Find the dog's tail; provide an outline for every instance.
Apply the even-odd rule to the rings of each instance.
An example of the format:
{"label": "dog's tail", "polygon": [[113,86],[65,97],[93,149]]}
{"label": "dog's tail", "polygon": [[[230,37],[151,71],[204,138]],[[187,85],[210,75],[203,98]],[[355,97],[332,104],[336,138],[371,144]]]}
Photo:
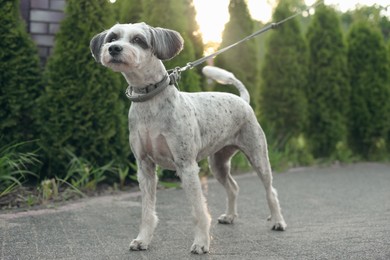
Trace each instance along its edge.
{"label": "dog's tail", "polygon": [[248,104],[250,100],[250,96],[249,93],[243,83],[234,76],[234,74],[223,69],[217,67],[211,66],[205,66],[202,70],[203,74],[221,84],[227,85],[228,84],[234,85],[238,90],[241,98],[245,100]]}

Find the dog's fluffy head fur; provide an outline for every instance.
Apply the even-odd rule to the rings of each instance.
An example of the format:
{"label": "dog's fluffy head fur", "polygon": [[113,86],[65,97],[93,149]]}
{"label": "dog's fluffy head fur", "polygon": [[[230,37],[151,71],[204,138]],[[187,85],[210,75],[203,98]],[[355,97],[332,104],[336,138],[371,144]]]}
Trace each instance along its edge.
{"label": "dog's fluffy head fur", "polygon": [[97,62],[116,71],[125,72],[138,67],[147,59],[156,57],[160,60],[169,60],[178,54],[183,49],[183,40],[181,36],[178,32],[172,30],[150,26],[144,23],[138,23],[134,24],[117,24],[108,30],[102,32],[94,36],[90,43],[90,48],[93,56]]}

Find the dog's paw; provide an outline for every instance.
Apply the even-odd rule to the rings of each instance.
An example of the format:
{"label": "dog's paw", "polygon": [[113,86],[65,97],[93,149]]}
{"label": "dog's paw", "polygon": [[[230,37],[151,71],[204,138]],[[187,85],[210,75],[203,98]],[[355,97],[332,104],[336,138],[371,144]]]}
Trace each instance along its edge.
{"label": "dog's paw", "polygon": [[237,215],[232,215],[222,214],[218,219],[218,223],[223,224],[231,224],[233,223],[236,216]]}
{"label": "dog's paw", "polygon": [[204,254],[209,252],[209,246],[207,245],[202,245],[194,243],[191,247],[191,253],[196,254]]}
{"label": "dog's paw", "polygon": [[146,250],[148,247],[149,246],[140,240],[134,239],[130,244],[130,249],[131,251],[135,251]]}
{"label": "dog's paw", "polygon": [[273,225],[272,230],[277,231],[285,231],[287,226],[287,224],[283,221],[279,222],[278,222]]}
{"label": "dog's paw", "polygon": [[[277,231],[285,231],[287,226],[287,225],[283,219],[283,217],[280,221],[276,221],[274,225],[272,226],[272,230]],[[271,221],[272,220],[272,216],[269,216],[267,219],[267,221]]]}

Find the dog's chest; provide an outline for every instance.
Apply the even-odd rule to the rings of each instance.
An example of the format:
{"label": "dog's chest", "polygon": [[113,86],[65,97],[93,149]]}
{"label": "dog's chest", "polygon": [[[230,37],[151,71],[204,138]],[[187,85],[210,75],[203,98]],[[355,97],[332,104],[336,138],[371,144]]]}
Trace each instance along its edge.
{"label": "dog's chest", "polygon": [[[155,163],[168,169],[174,169],[174,160],[171,149],[168,144],[166,136],[158,131],[142,127],[139,127],[135,138],[131,138],[132,147],[134,151],[133,152],[140,156],[141,159],[146,157],[151,160]],[[133,131],[132,135],[133,137],[135,133]]]}
{"label": "dog's chest", "polygon": [[168,145],[167,136],[169,132],[170,117],[165,115],[167,114],[160,109],[151,108],[153,109],[142,110],[136,109],[132,111],[130,109],[129,118],[130,142],[133,151],[138,158],[142,159],[147,158],[151,160],[155,163],[165,168],[174,170],[174,160],[170,146]]}

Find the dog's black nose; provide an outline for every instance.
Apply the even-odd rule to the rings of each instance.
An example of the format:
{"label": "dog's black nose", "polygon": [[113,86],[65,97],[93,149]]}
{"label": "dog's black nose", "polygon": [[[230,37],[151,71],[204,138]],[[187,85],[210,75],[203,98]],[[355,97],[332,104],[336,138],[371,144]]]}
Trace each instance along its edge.
{"label": "dog's black nose", "polygon": [[108,49],[109,52],[111,56],[115,56],[119,54],[123,49],[121,46],[117,45],[111,45]]}

